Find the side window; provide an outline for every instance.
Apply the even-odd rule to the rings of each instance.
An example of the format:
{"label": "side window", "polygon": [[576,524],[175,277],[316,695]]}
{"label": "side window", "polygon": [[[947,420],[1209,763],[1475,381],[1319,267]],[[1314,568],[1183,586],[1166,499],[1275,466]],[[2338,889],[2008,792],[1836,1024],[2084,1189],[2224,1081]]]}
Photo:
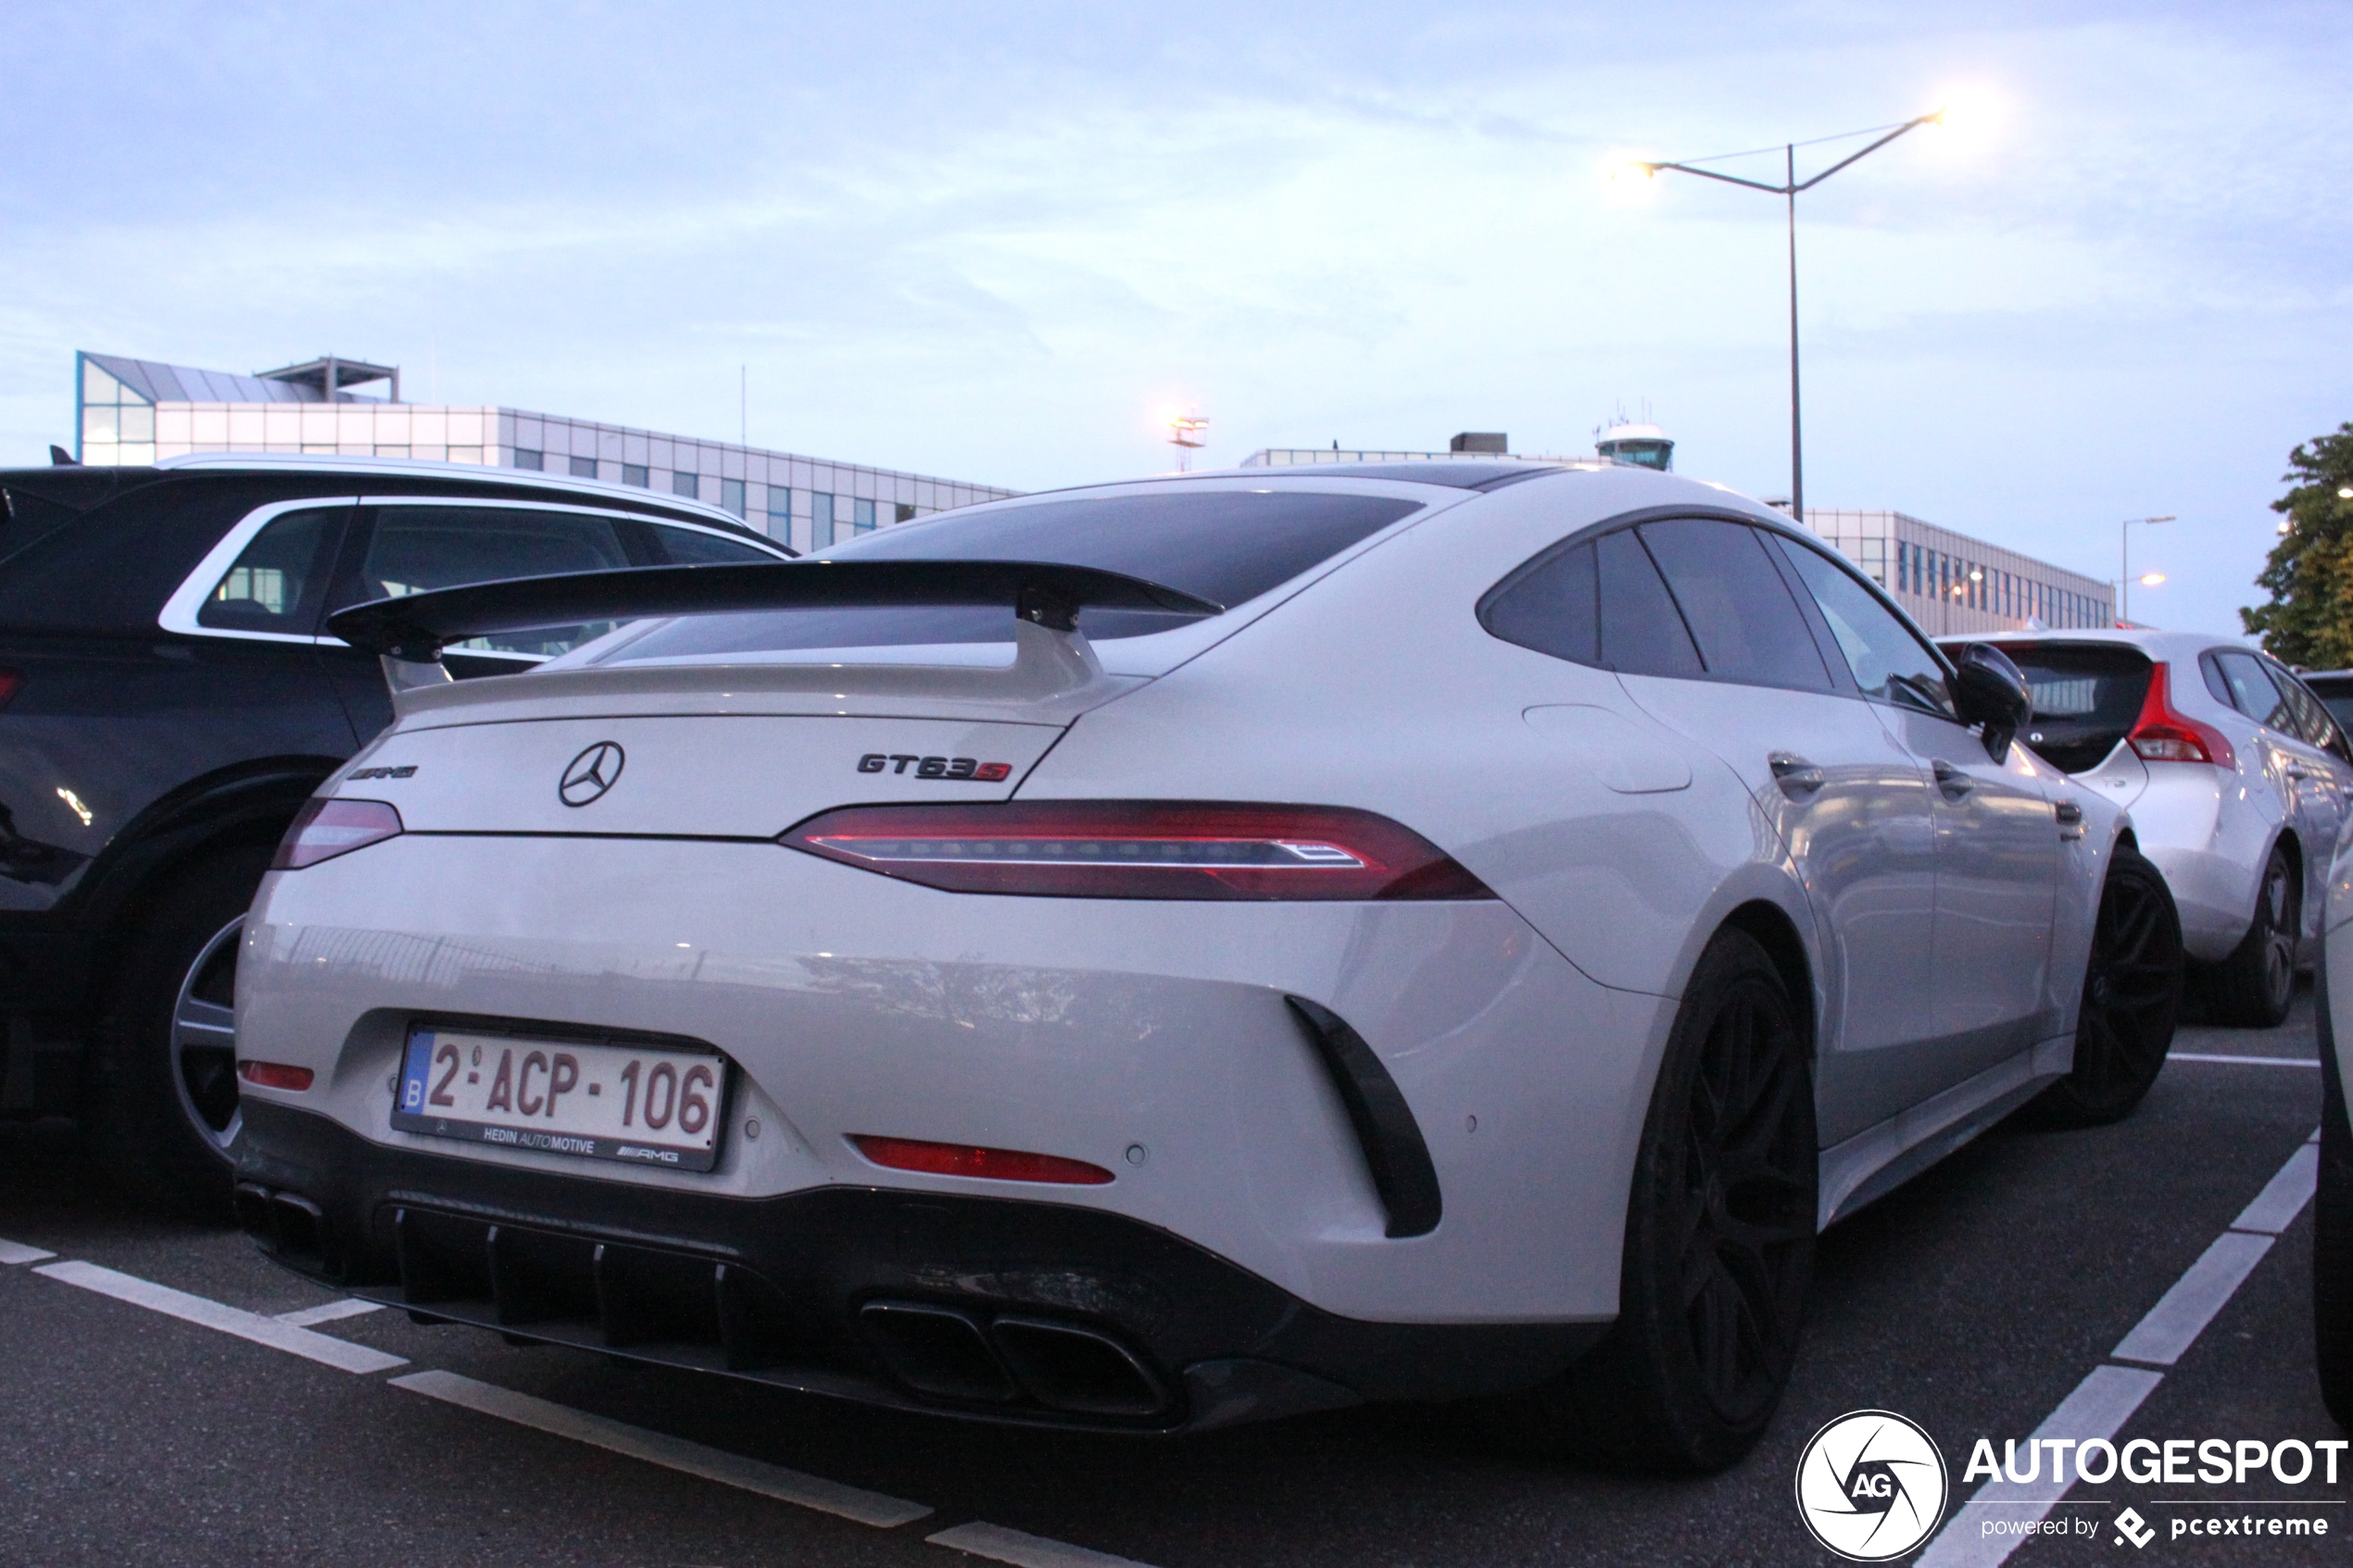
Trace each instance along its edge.
{"label": "side window", "polygon": [[2290,671],[2267,662],[2265,668],[2292,713],[2296,735],[2316,748],[2335,751],[2343,745],[2328,710]]}
{"label": "side window", "polygon": [[652,531],[668,563],[675,565],[773,563],[779,558],[747,543],[691,529],[654,523]]}
{"label": "side window", "polygon": [[2232,706],[2259,722],[2285,734],[2296,734],[2293,711],[2256,656],[2239,650],[2226,650],[2211,656],[2231,696]]}
{"label": "side window", "polygon": [[1831,690],[1831,679],[1805,619],[1757,533],[1744,525],[1715,519],[1687,518],[1642,524],[1635,531],[1658,566],[1697,644],[1708,675],[1743,684],[1819,691]]}
{"label": "side window", "polygon": [[315,633],[321,610],[324,586],[350,506],[346,504],[284,513],[266,523],[220,579],[196,613],[197,625],[209,628],[308,636]]}
{"label": "side window", "polygon": [[[341,603],[353,603],[488,581],[623,568],[633,565],[613,520],[589,514],[458,505],[386,505],[376,508],[374,524],[356,577],[336,596]],[[549,657],[610,628],[600,624],[473,639],[453,646],[469,651]]]}
{"label": "side window", "polygon": [[1481,622],[1493,636],[1554,657],[1591,666],[1599,662],[1599,616],[1595,546],[1589,541],[1536,562],[1506,581],[1480,608]]}
{"label": "side window", "polygon": [[1596,540],[1600,653],[1603,665],[1624,673],[1683,677],[1700,676],[1705,668],[1680,610],[1633,530],[1622,529]]}
{"label": "side window", "polygon": [[1932,651],[1849,571],[1821,553],[1795,541],[1781,539],[1782,551],[1819,608],[1849,666],[1856,684],[1867,696],[1923,709],[1949,719],[1956,717],[1942,667]]}

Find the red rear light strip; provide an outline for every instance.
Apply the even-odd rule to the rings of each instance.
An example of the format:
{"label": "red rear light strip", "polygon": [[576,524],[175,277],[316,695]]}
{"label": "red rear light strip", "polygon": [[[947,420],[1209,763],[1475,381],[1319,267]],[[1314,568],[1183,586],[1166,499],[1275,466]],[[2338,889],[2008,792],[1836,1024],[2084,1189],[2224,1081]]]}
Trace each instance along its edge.
{"label": "red rear light strip", "polygon": [[875,872],[956,892],[1151,899],[1353,900],[1492,898],[1494,895],[1472,874],[1417,834],[1387,818],[1348,808],[1156,801],[1026,801],[962,805],[853,807],[823,813],[782,835],[785,845]]}
{"label": "red rear light strip", "polygon": [[867,1135],[852,1135],[849,1140],[869,1161],[887,1168],[943,1175],[1057,1185],[1104,1185],[1114,1181],[1113,1172],[1088,1162],[1054,1155]]}
{"label": "red rear light strip", "polygon": [[271,870],[299,870],[403,833],[403,824],[396,808],[387,802],[316,797],[304,805],[279,845],[271,861]]}
{"label": "red rear light strip", "polygon": [[23,685],[25,678],[21,671],[8,668],[0,668],[0,709],[5,709]]}
{"label": "red rear light strip", "polygon": [[238,1062],[237,1073],[245,1081],[263,1087],[293,1091],[308,1091],[314,1080],[314,1070],[298,1066],[246,1060]]}
{"label": "red rear light strip", "polygon": [[2134,753],[2145,761],[2183,761],[2214,764],[2225,768],[2235,768],[2235,757],[2226,738],[2215,728],[2178,712],[2171,707],[2168,679],[2171,666],[2162,661],[2154,663],[2143,709],[2127,738]]}

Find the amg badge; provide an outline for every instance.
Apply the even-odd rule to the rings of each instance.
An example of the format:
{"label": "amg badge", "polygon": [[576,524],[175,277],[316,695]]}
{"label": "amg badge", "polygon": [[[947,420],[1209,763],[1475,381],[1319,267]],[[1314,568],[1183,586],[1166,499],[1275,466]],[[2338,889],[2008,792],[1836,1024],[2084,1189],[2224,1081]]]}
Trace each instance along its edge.
{"label": "amg badge", "polygon": [[876,773],[887,771],[906,774],[912,764],[914,775],[921,778],[997,783],[1009,777],[1012,768],[1008,762],[979,762],[970,758],[924,757],[909,754],[867,754],[861,757],[856,767],[861,773]]}

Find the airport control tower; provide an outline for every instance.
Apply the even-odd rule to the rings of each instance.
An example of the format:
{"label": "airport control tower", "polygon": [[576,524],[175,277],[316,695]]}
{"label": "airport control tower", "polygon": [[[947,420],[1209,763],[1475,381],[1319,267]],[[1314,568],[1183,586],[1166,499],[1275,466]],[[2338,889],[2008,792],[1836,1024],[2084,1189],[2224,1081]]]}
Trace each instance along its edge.
{"label": "airport control tower", "polygon": [[1595,449],[1601,457],[1664,471],[1671,471],[1674,442],[1656,423],[1629,422],[1622,420],[1596,429]]}

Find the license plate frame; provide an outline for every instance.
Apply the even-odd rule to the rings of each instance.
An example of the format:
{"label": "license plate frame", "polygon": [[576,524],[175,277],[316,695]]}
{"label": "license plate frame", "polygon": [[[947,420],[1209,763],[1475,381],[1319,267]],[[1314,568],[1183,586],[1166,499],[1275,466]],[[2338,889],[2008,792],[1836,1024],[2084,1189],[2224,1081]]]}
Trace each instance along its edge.
{"label": "license plate frame", "polygon": [[[394,1082],[390,1123],[394,1130],[494,1148],[645,1168],[701,1173],[714,1170],[724,1149],[736,1073],[724,1053],[696,1042],[487,1026],[450,1021],[412,1020]],[[648,1128],[639,1113],[639,1089],[650,1112],[657,1081],[666,1066],[668,1106],[659,1127]],[[704,1121],[681,1137],[681,1125],[698,1104]],[[625,1125],[609,1113],[616,1098],[623,1102]],[[535,1095],[539,1098],[528,1113],[516,1108]],[[568,1063],[570,1081],[556,1086]],[[506,1103],[497,1105],[503,1077]]]}

